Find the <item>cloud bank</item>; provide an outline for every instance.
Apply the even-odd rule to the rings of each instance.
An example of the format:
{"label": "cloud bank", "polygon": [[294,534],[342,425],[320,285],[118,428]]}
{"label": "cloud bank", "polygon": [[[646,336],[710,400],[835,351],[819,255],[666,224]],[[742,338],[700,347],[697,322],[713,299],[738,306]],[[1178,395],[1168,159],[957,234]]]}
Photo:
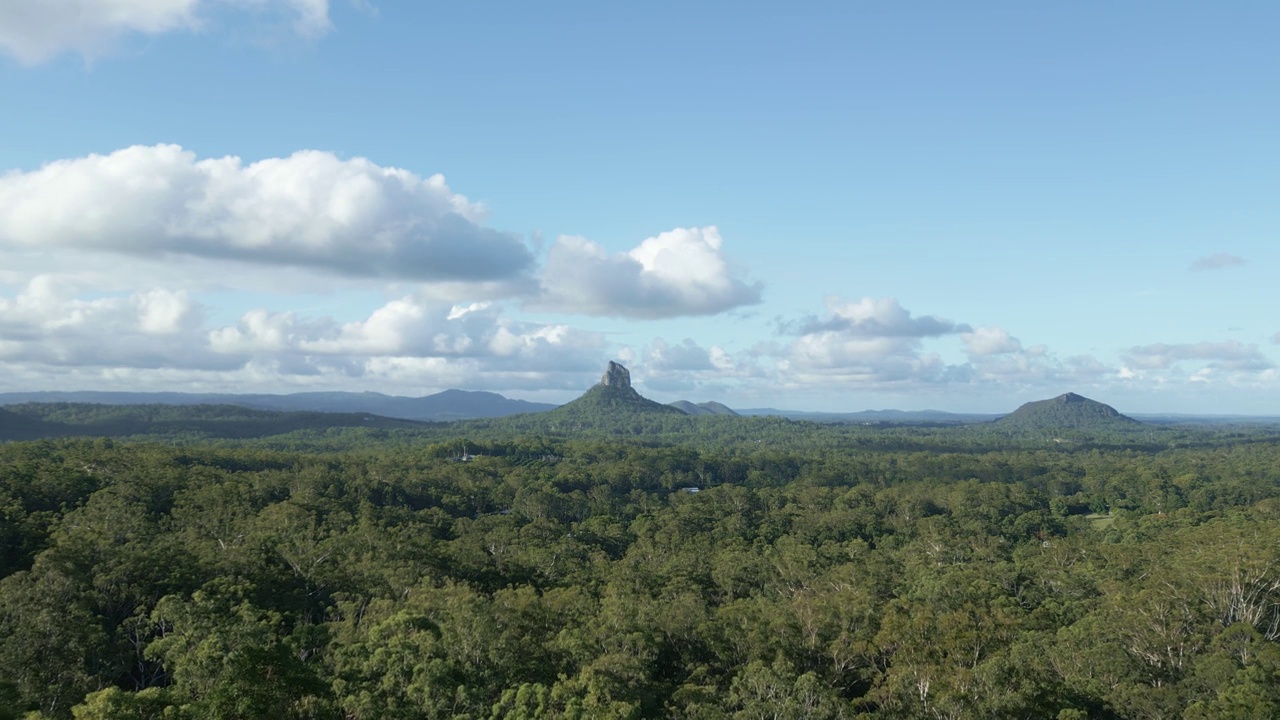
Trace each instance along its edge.
{"label": "cloud bank", "polygon": [[781,371],[795,373],[799,382],[883,383],[945,379],[948,369],[938,354],[923,352],[922,339],[970,331],[969,326],[934,316],[915,317],[894,298],[865,298],[855,301],[830,296],[826,301],[827,311],[823,316],[810,316],[799,321],[783,323],[782,331],[798,336],[785,351],[785,358],[778,363]]}
{"label": "cloud bank", "polygon": [[1160,343],[1130,348],[1124,356],[1128,364],[1136,368],[1152,370],[1165,370],[1173,368],[1184,362],[1198,362],[1209,369],[1245,372],[1261,372],[1272,368],[1276,365],[1253,344],[1244,344],[1236,341],[1174,344]]}
{"label": "cloud bank", "polygon": [[66,52],[77,53],[88,59],[100,56],[122,38],[131,34],[150,35],[201,29],[208,14],[219,9],[286,14],[293,32],[308,38],[319,38],[331,29],[328,0],[4,0],[0,5],[0,49],[28,65],[45,62]]}
{"label": "cloud bank", "polygon": [[0,174],[0,383],[8,388],[92,387],[261,390],[366,388],[398,393],[468,386],[502,391],[584,388],[609,356],[634,360],[643,383],[657,391],[715,399],[780,393],[810,396],[827,405],[834,393],[1018,395],[1023,396],[1191,382],[1212,389],[1216,383],[1275,383],[1280,370],[1256,345],[1222,342],[1147,345],[1118,350],[1121,367],[1089,355],[1057,356],[1042,345],[1028,345],[1004,328],[912,312],[895,298],[827,298],[823,310],[778,323],[779,336],[747,347],[654,338],[646,345],[617,340],[616,328],[601,330],[535,320],[537,311],[633,320],[710,316],[762,301],[763,286],[735,265],[716,226],[672,229],[615,252],[581,236],[561,236],[541,259],[515,234],[488,227],[484,207],[453,191],[442,178],[312,150],[247,163],[236,157],[202,158],[176,145],[154,145],[52,162],[39,169]]}
{"label": "cloud bank", "polygon": [[[723,239],[715,227],[677,229],[645,239],[627,251],[612,253],[584,238],[561,237],[542,263],[518,235],[490,228],[484,207],[451,190],[442,178],[313,150],[248,163],[236,157],[203,158],[177,145],[154,145],[51,162],[38,169],[0,174],[0,358],[5,386],[197,385],[248,388],[275,381],[283,387],[407,382],[498,389],[576,386],[582,373],[593,374],[612,349],[602,332],[512,317],[502,303],[559,313],[643,319],[709,315],[761,300],[761,284],[746,280],[723,252]],[[688,344],[659,351],[673,368],[701,362],[710,373],[729,367],[718,347],[712,357]],[[311,303],[323,309],[283,311]]]}
{"label": "cloud bank", "polygon": [[[717,398],[733,393],[760,394],[761,388],[829,404],[830,397],[849,394],[904,395],[954,395],[980,398],[986,403],[990,394],[1021,396],[1098,388],[1118,380],[1120,370],[1090,355],[1060,357],[1042,345],[1026,346],[1002,327],[972,325],[933,315],[917,315],[893,298],[846,299],[832,295],[825,300],[825,312],[778,323],[782,341],[758,343],[749,349],[732,352],[716,345],[706,349],[689,338],[675,345],[658,338],[640,356],[641,366],[651,386]],[[966,360],[955,358],[957,349]]]}
{"label": "cloud bank", "polygon": [[178,256],[308,268],[338,275],[385,279],[486,281],[517,278],[532,268],[533,254],[517,237],[484,227],[484,208],[451,191],[440,174],[423,178],[405,170],[379,166],[363,158],[343,160],[328,152],[306,151],[246,164],[236,157],[198,160],[194,153],[175,145],[134,146],[111,153],[54,162],[32,172],[15,172],[0,176],[0,248],[93,251],[147,257]]}
{"label": "cloud bank", "polygon": [[474,385],[478,378],[494,376],[553,385],[584,372],[594,372],[607,354],[603,335],[562,325],[525,322],[505,316],[499,307],[484,303],[453,305],[411,295],[386,302],[359,321],[339,322],[330,317],[308,317],[292,312],[274,312],[261,308],[248,311],[235,324],[219,326],[208,323],[209,310],[183,292],[157,288],[87,300],[76,297],[82,289],[52,276],[37,276],[13,296],[0,296],[0,364],[6,371],[4,378],[69,375],[85,378],[141,377],[144,372],[182,382],[218,382],[246,387],[272,375],[278,383],[327,376],[402,383],[407,377],[440,389],[439,377],[451,377],[457,385]]}
{"label": "cloud bank", "polygon": [[783,332],[805,336],[826,333],[864,338],[914,338],[933,337],[970,331],[969,326],[932,316],[915,317],[895,299],[889,298],[877,299],[867,297],[857,301],[849,301],[835,297],[829,297],[826,302],[828,312],[823,317],[810,316],[800,321],[783,324]]}
{"label": "cloud bank", "polygon": [[542,292],[527,305],[534,309],[603,316],[648,319],[717,314],[733,308],[761,302],[762,284],[745,279],[732,269],[722,250],[723,241],[717,227],[680,228],[646,239],[629,252],[611,254],[598,244],[581,237],[563,236],[551,247],[542,278]]}

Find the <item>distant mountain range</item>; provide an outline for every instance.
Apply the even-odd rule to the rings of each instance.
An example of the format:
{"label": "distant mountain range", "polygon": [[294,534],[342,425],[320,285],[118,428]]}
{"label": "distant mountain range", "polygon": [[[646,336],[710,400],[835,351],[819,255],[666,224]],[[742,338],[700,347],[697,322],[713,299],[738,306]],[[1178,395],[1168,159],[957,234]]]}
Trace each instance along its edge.
{"label": "distant mountain range", "polygon": [[265,437],[299,431],[320,431],[341,428],[359,428],[373,430],[392,430],[422,428],[422,423],[362,413],[342,413],[262,410],[233,405],[187,405],[163,404],[118,405],[63,403],[24,403],[0,409],[0,440],[26,440],[50,437],[114,437],[145,436],[188,439],[237,439]]}
{"label": "distant mountain range", "polygon": [[[906,411],[889,409],[848,412],[813,412],[768,408],[733,409],[716,401],[696,403],[683,399],[665,405],[645,398],[631,387],[629,370],[616,363],[611,363],[600,383],[575,401],[563,406],[512,399],[493,392],[449,390],[421,397],[394,396],[371,392],[309,392],[290,394],[257,394],[93,391],[0,393],[0,407],[35,403],[64,403],[118,406],[197,406],[226,405],[272,412],[360,414],[423,422],[497,418],[562,410],[548,419],[555,421],[582,415],[601,417],[611,412],[680,413],[697,416],[773,416],[810,422],[879,425],[957,425],[995,422],[1010,429],[1111,429],[1137,426],[1141,423],[1107,405],[1070,392],[1048,400],[1026,403],[1011,414],[954,413],[934,410]],[[1140,415],[1141,422],[1163,425],[1280,424],[1280,417],[1165,415]],[[36,425],[38,413],[26,412],[17,416],[0,408],[0,437],[14,439],[62,434],[62,428]]]}
{"label": "distant mountain range", "polygon": [[378,393],[312,392],[279,395],[269,394],[226,394],[99,392],[52,392],[0,393],[0,406],[28,403],[48,403],[61,402],[115,405],[231,405],[262,410],[290,412],[368,413],[385,417],[421,421],[446,421],[462,419],[503,417],[516,414],[542,412],[553,409],[558,405],[510,399],[496,393],[477,391],[448,390],[423,397],[390,396]]}

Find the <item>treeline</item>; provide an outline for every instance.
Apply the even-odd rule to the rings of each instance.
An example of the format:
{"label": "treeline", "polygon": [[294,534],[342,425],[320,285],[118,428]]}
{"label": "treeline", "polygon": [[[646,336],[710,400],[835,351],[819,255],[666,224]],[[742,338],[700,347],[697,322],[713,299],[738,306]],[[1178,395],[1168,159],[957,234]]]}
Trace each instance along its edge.
{"label": "treeline", "polygon": [[853,718],[1219,718],[1280,716],[1280,444],[1263,434],[1202,436],[1161,448],[902,450],[903,430],[882,449],[834,431],[793,445],[711,436],[678,444],[523,437],[415,442],[343,434],[340,451],[279,449],[304,437],[232,447],[53,440],[0,445],[0,717],[67,718]]}

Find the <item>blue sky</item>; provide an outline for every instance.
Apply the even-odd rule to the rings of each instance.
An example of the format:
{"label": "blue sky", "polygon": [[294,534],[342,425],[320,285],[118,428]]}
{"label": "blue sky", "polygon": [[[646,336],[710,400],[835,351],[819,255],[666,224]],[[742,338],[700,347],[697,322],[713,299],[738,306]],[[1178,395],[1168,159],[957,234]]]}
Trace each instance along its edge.
{"label": "blue sky", "polygon": [[0,389],[371,390],[416,396],[455,386],[541,400],[568,400],[594,381],[610,357],[628,364],[641,391],[659,400],[720,400],[732,406],[838,410],[890,407],[996,412],[1071,390],[1134,412],[1275,413],[1280,405],[1280,304],[1274,278],[1280,263],[1280,50],[1273,40],[1280,9],[1272,3],[797,3],[438,3],[326,0],[9,0],[0,14]]}

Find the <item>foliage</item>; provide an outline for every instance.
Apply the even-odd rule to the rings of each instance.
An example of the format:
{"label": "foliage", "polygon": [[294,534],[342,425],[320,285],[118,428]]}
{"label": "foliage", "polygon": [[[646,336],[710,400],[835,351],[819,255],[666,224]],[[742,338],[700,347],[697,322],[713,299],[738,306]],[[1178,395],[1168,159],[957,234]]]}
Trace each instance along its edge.
{"label": "foliage", "polygon": [[34,711],[47,718],[468,718],[1043,717],[1158,718],[1270,717],[1280,709],[1280,442],[1268,428],[1155,428],[1099,433],[1061,444],[994,426],[951,428],[822,426],[771,419],[637,413],[569,436],[541,433],[518,418],[384,432],[315,430],[274,437],[167,443],[64,439],[0,444],[0,719]]}

